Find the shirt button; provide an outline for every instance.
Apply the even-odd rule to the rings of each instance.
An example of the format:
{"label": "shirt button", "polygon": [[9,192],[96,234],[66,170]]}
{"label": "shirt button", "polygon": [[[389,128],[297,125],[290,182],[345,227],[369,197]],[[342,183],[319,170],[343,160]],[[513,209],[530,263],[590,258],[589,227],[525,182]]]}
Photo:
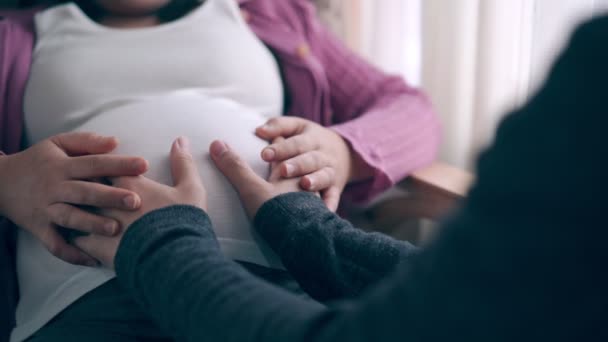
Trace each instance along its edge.
{"label": "shirt button", "polygon": [[303,59],[307,58],[310,54],[310,46],[306,43],[301,43],[296,49],[296,53],[299,58]]}
{"label": "shirt button", "polygon": [[252,17],[249,11],[248,11],[244,9],[240,9],[241,15],[245,22],[249,23],[251,21],[251,17]]}

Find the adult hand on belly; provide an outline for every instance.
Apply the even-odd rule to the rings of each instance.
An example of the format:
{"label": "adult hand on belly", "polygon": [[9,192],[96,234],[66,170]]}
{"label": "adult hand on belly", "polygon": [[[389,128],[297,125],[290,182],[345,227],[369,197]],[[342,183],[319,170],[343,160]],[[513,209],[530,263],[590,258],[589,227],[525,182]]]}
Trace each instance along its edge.
{"label": "adult hand on belly", "polygon": [[291,192],[297,192],[301,190],[298,184],[299,179],[283,179],[278,175],[273,175],[267,180],[262,178],[254,172],[249,164],[237,153],[232,148],[222,141],[214,141],[210,147],[210,154],[216,166],[228,180],[236,190],[246,210],[249,217],[253,220],[260,207],[267,201],[277,196]]}
{"label": "adult hand on belly", "polygon": [[[208,94],[200,90],[181,90],[173,92],[115,102],[112,106],[108,105],[76,130],[81,131],[93,131],[101,134],[114,136],[121,140],[121,144],[113,153],[120,155],[134,155],[141,156],[149,162],[149,168],[144,177],[152,181],[169,186],[173,185],[168,147],[179,137],[188,137],[192,148],[192,156],[208,197],[208,207],[206,211],[213,222],[213,227],[223,253],[229,258],[258,264],[269,267],[281,268],[280,258],[257,236],[235,191],[213,164],[207,151],[212,141],[219,139],[226,141],[235,149],[259,176],[265,179],[269,176],[269,164],[260,159],[259,153],[268,143],[254,135],[255,128],[264,123],[266,118],[255,110],[244,106],[232,100]],[[142,198],[144,207],[146,200]]]}
{"label": "adult hand on belly", "polygon": [[105,155],[117,147],[117,139],[86,133],[68,133],[55,136],[41,142],[19,153],[4,157],[0,167],[0,212],[20,227],[27,230],[37,237],[52,254],[72,264],[91,265],[96,264],[95,260],[64,240],[57,230],[58,226],[96,234],[113,235],[119,232],[120,228],[118,221],[86,212],[76,206],[84,206],[137,210],[140,204],[139,196],[131,191],[86,181],[97,177],[135,176],[144,173],[147,168],[147,162],[141,158],[111,155]]}
{"label": "adult hand on belly", "polygon": [[[191,153],[188,140],[184,137],[180,137],[172,144],[170,156],[171,172],[173,180],[173,186],[164,185],[144,177],[123,177],[114,179],[113,184],[117,187],[137,192],[142,197],[142,205],[140,209],[134,212],[115,210],[110,210],[103,212],[107,215],[116,218],[124,227],[128,227],[139,218],[152,211],[177,204],[196,206],[207,211],[207,196],[194,160]],[[106,267],[114,268],[114,259],[124,232],[119,235],[112,237],[93,235],[77,238],[74,243],[84,251],[98,260]]]}
{"label": "adult hand on belly", "polygon": [[[129,212],[117,210],[109,210],[104,213],[120,221],[123,226],[127,227],[146,214],[155,210],[178,204],[195,206],[207,211],[207,192],[200,178],[196,163],[191,154],[188,140],[184,137],[180,137],[172,145],[170,156],[171,173],[173,180],[173,186],[169,186],[144,177],[125,177],[114,179],[113,184],[118,187],[134,191],[140,194],[142,201],[141,209],[136,212]],[[278,177],[272,177],[268,181],[263,178],[240,156],[231,148],[222,141],[214,141],[210,147],[210,154],[215,164],[236,190],[250,218],[253,218],[263,203],[283,193],[299,191],[298,180],[285,180]],[[93,235],[77,238],[74,243],[84,251],[98,260],[106,267],[114,268],[114,260],[123,234],[112,237]]]}

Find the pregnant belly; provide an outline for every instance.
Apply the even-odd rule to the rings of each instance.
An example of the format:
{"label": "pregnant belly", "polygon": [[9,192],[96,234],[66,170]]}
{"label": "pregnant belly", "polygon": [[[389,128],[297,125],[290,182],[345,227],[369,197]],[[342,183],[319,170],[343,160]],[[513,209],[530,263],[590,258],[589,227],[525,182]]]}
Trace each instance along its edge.
{"label": "pregnant belly", "polygon": [[119,106],[96,116],[75,130],[88,131],[117,137],[120,142],[115,154],[140,156],[148,160],[150,167],[145,176],[161,183],[172,185],[169,161],[170,144],[179,136],[187,136],[191,143],[192,153],[208,195],[208,213],[213,223],[215,231],[224,252],[230,258],[273,267],[281,267],[278,259],[263,242],[257,238],[235,191],[213,164],[208,153],[209,144],[216,139],[224,140],[234,148],[251,166],[255,172],[263,178],[268,177],[269,165],[261,160],[260,151],[268,144],[255,136],[254,131],[256,127],[264,123],[266,119],[258,113],[229,100],[191,93],[183,93],[164,96]]}
{"label": "pregnant belly", "polygon": [[[267,164],[260,159],[259,154],[266,143],[254,135],[254,128],[266,121],[259,114],[228,100],[214,98],[190,92],[157,97],[108,107],[76,130],[116,136],[120,141],[119,148],[113,153],[141,156],[149,160],[150,168],[146,176],[159,182],[171,184],[169,157],[170,146],[174,139],[180,136],[186,136],[190,139],[194,158],[208,194],[208,211],[221,247],[227,257],[275,268],[282,268],[279,258],[257,237],[250,224],[234,190],[214,166],[208,154],[208,147],[215,138],[225,140],[248,161],[257,174],[265,178],[269,172]],[[50,319],[80,297],[113,277],[114,273],[109,270],[71,265],[51,255],[37,239],[23,230],[19,230],[17,250],[17,266],[21,298],[16,312],[18,327],[12,338],[20,339],[43,326]]]}

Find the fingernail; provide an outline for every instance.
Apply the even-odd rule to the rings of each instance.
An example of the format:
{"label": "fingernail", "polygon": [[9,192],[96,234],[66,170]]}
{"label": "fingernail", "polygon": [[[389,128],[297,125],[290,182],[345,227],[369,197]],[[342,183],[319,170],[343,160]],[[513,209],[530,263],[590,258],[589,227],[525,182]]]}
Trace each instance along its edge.
{"label": "fingernail", "polygon": [[140,170],[146,167],[145,162],[140,159],[138,159],[134,161],[132,165],[135,170]]}
{"label": "fingernail", "polygon": [[113,235],[116,233],[117,228],[117,224],[114,222],[108,222],[104,224],[104,229],[108,234]]}
{"label": "fingernail", "polygon": [[267,161],[269,161],[273,160],[275,156],[275,152],[273,149],[267,148],[262,152],[262,158]]}
{"label": "fingernail", "polygon": [[116,147],[119,143],[118,139],[115,137],[101,137],[102,140],[105,140],[105,143],[109,144],[111,148],[112,147]]}
{"label": "fingernail", "polygon": [[135,196],[133,195],[127,195],[123,200],[124,205],[131,209],[135,209],[137,206],[137,200]]}
{"label": "fingernail", "polygon": [[190,143],[188,138],[183,136],[180,136],[177,140],[177,146],[184,151],[189,153],[190,151]]}
{"label": "fingernail", "polygon": [[314,184],[314,180],[312,178],[308,177],[304,178],[306,185],[305,183],[307,190],[312,189]]}
{"label": "fingernail", "polygon": [[228,148],[226,144],[224,142],[220,141],[217,141],[211,145],[211,151],[212,155],[216,156],[216,157],[220,156],[225,152],[226,152]]}
{"label": "fingernail", "polygon": [[295,166],[291,164],[285,164],[285,168],[286,174],[287,177],[291,177],[291,176],[295,171]]}

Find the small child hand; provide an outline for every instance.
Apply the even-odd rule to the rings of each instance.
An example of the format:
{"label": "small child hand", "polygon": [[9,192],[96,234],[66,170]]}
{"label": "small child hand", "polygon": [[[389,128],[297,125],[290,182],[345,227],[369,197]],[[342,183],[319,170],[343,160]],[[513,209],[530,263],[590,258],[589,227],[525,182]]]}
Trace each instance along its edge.
{"label": "small child hand", "polygon": [[[276,163],[281,176],[285,178],[301,177],[300,186],[307,191],[321,192],[323,198],[327,206],[333,211],[337,209],[342,191],[347,183],[352,177],[353,156],[349,145],[341,136],[332,130],[305,119],[292,117],[271,118],[267,123],[256,130],[256,135],[262,138],[274,142],[261,152],[262,157],[265,161]],[[285,138],[276,141],[280,137]]]}

